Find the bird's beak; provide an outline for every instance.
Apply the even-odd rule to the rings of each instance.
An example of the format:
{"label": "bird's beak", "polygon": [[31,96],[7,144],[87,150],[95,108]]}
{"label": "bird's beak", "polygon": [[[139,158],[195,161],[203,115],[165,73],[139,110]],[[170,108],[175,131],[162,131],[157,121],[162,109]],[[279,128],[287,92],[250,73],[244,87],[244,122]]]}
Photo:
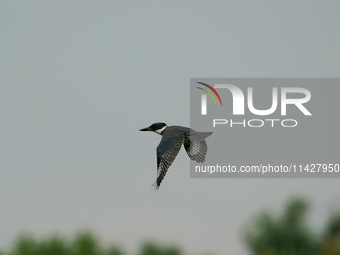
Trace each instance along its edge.
{"label": "bird's beak", "polygon": [[150,131],[150,127],[146,127],[148,128],[143,128],[138,131]]}

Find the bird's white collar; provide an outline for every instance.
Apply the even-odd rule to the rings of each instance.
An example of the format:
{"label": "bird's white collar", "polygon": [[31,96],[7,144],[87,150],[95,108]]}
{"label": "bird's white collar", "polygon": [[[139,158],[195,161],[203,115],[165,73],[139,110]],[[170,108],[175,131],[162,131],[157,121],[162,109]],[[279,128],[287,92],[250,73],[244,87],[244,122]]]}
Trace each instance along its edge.
{"label": "bird's white collar", "polygon": [[164,130],[164,129],[168,127],[166,126],[162,127],[161,129],[155,130],[156,133],[160,135],[161,135],[161,134]]}

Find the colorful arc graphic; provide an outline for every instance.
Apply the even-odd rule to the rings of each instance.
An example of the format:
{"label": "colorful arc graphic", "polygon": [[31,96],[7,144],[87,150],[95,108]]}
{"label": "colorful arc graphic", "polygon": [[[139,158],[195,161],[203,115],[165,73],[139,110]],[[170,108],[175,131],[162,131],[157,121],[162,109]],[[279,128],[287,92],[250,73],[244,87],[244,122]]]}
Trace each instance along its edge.
{"label": "colorful arc graphic", "polygon": [[202,90],[209,94],[213,100],[215,104],[216,105],[217,105],[216,101],[212,94],[207,90],[199,87],[197,87],[197,88]]}
{"label": "colorful arc graphic", "polygon": [[[222,102],[220,97],[216,90],[211,86],[207,84],[200,82],[196,82],[207,87],[213,91],[218,98],[220,102],[220,103],[222,107]],[[213,99],[215,103],[216,106],[216,102],[212,94],[207,90],[197,87],[198,88],[203,90],[209,94]]]}

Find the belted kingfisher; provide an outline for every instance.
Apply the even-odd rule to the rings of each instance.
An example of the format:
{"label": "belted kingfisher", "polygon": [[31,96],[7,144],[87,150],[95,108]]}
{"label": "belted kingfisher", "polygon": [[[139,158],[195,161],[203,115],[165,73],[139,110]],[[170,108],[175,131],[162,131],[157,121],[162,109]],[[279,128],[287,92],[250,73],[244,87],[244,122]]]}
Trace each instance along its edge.
{"label": "belted kingfisher", "polygon": [[175,159],[180,150],[182,144],[184,144],[184,147],[190,159],[195,161],[199,163],[204,163],[207,151],[207,145],[205,139],[210,136],[214,132],[198,132],[190,128],[179,126],[167,126],[165,123],[157,122],[146,128],[140,129],[140,131],[152,131],[162,136],[161,142],[159,144],[157,148],[157,177],[156,181],[153,186],[158,189],[169,168]]}

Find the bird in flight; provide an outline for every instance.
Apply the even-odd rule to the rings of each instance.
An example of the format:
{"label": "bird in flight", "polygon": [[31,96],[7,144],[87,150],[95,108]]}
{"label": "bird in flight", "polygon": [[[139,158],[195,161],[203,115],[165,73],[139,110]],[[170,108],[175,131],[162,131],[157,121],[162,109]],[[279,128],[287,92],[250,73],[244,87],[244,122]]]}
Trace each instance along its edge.
{"label": "bird in flight", "polygon": [[159,122],[153,124],[146,128],[140,129],[140,131],[151,131],[163,136],[157,148],[157,178],[155,184],[154,182],[155,189],[159,189],[160,185],[166,174],[169,168],[175,159],[180,150],[182,143],[190,159],[195,161],[199,163],[204,163],[207,151],[207,145],[205,139],[210,136],[214,132],[198,132],[192,129],[187,127],[177,126],[167,126],[165,123]]}

